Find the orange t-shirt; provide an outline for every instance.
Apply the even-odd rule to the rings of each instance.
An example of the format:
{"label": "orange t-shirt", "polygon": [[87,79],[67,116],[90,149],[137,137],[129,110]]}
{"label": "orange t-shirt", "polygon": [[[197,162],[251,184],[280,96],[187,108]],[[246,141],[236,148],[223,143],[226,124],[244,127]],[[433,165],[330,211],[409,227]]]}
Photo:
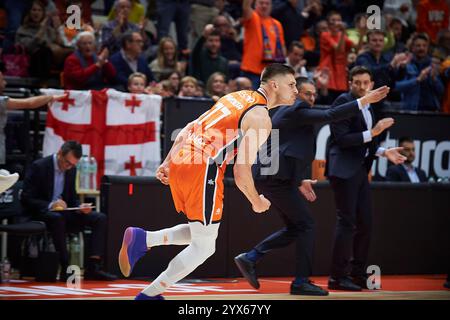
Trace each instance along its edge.
{"label": "orange t-shirt", "polygon": [[426,32],[430,37],[433,43],[435,42],[437,37],[438,32],[443,29],[447,29],[449,24],[449,8],[446,2],[442,1],[421,0],[417,7],[417,31],[422,32]]}
{"label": "orange t-shirt", "polygon": [[329,89],[339,91],[344,91],[348,90],[347,67],[347,56],[353,46],[353,42],[344,34],[344,44],[340,51],[335,51],[333,47],[338,44],[340,37],[340,33],[333,35],[329,32],[322,32],[320,39],[320,56],[319,69],[328,68],[330,77],[328,87]]}
{"label": "orange t-shirt", "polygon": [[280,41],[283,47],[285,46],[284,33],[281,23],[277,20],[271,17],[260,17],[256,11],[253,11],[251,18],[243,21],[244,31],[243,56],[242,55],[241,70],[257,74],[260,74],[266,65],[263,61],[263,37],[261,24],[263,24],[267,33],[272,51],[275,52],[276,48],[276,36],[277,34],[274,26],[276,26],[280,35]]}

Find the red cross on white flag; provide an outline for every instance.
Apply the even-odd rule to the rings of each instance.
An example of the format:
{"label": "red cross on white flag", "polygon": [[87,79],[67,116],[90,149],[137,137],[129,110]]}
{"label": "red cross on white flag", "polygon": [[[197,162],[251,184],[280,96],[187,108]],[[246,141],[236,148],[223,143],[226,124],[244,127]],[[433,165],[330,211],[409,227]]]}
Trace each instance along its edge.
{"label": "red cross on white flag", "polygon": [[[70,99],[73,99],[73,104],[67,109],[68,101],[56,101],[48,108],[46,129],[44,138],[43,155],[47,156],[57,151],[65,140],[78,140],[83,146],[83,154],[88,154],[96,158],[98,165],[98,181],[104,174],[111,175],[128,175],[153,176],[160,162],[160,141],[159,137],[161,96],[152,95],[133,95],[116,91],[111,89],[107,89],[100,91],[68,91]],[[48,95],[63,94],[63,90],[45,89],[41,92]],[[132,107],[134,112],[130,112],[130,106],[127,106],[127,101],[139,101],[139,106]]]}

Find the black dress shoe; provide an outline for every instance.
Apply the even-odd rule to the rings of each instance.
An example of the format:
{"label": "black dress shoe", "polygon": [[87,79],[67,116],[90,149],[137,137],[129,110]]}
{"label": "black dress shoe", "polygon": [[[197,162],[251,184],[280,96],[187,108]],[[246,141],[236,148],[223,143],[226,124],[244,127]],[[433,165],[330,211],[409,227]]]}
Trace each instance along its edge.
{"label": "black dress shoe", "polygon": [[241,273],[246,279],[253,288],[258,289],[259,289],[260,285],[258,280],[257,277],[255,269],[255,263],[246,258],[246,253],[242,253],[234,258],[234,260]]}
{"label": "black dress shoe", "polygon": [[293,282],[291,285],[290,290],[290,294],[293,295],[299,295],[318,296],[325,296],[330,295],[328,291],[323,289],[320,287],[315,285],[310,281],[297,285]]}
{"label": "black dress shoe", "polygon": [[363,289],[370,289],[367,286],[367,276],[351,276],[351,281],[355,284],[359,286]]}
{"label": "black dress shoe", "polygon": [[352,282],[352,280],[348,277],[334,278],[330,277],[328,283],[328,288],[334,290],[356,291],[360,291],[363,289],[358,285]]}

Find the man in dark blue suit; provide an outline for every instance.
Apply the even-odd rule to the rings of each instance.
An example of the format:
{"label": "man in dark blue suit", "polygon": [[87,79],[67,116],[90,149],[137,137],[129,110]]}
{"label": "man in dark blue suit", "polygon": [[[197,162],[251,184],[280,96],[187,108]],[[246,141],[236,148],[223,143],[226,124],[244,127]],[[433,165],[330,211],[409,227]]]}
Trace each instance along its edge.
{"label": "man in dark blue suit", "polygon": [[[299,95],[299,99],[294,106],[282,106],[272,117],[273,130],[278,130],[279,136],[279,147],[269,140],[267,144],[268,154],[275,155],[270,163],[260,155],[260,161],[254,167],[255,184],[259,192],[263,193],[271,202],[281,216],[287,226],[269,236],[247,253],[243,253],[235,258],[235,262],[242,273],[253,287],[260,288],[255,271],[255,264],[267,253],[274,249],[285,247],[296,240],[296,277],[291,286],[290,293],[301,295],[328,295],[327,291],[311,283],[309,279],[312,273],[312,261],[314,234],[314,222],[310,214],[305,198],[309,201],[314,201],[316,197],[312,185],[314,181],[305,178],[315,155],[316,149],[314,124],[327,123],[355,116],[367,104],[377,102],[387,95],[389,88],[385,87],[369,93],[360,99],[352,101],[336,108],[325,110],[318,110],[313,108],[317,91],[313,83],[306,78],[297,78],[297,84]],[[263,164],[269,164],[271,168],[278,167],[278,171],[271,175],[266,175],[262,172],[268,168]]]}
{"label": "man in dark blue suit", "polygon": [[144,56],[142,55],[143,41],[142,35],[138,32],[127,32],[122,37],[122,49],[111,56],[110,61],[116,70],[116,81],[119,85],[118,90],[127,91],[129,77],[132,73],[137,72],[145,74],[149,83],[154,80],[153,75]]}
{"label": "man in dark blue suit", "polygon": [[[32,215],[33,219],[45,222],[54,242],[55,248],[59,253],[61,267],[60,280],[64,282],[67,278],[66,270],[69,264],[69,257],[66,244],[67,232],[79,232],[86,224],[92,228],[91,246],[89,252],[89,257],[83,277],[88,280],[115,280],[117,277],[101,270],[101,259],[104,255],[106,240],[106,215],[99,212],[93,212],[89,204],[79,204],[75,188],[76,166],[82,154],[82,147],[77,141],[66,141],[57,153],[34,161],[25,176],[22,197],[24,208]],[[67,207],[81,207],[80,211],[65,211]]]}
{"label": "man in dark blue suit", "polygon": [[[401,148],[384,149],[380,147],[377,137],[394,123],[393,118],[386,118],[376,122],[370,105],[359,113],[352,117],[332,123],[330,127],[331,135],[330,143],[327,149],[325,174],[328,178],[334,193],[335,202],[337,210],[337,220],[332,259],[332,264],[328,288],[338,290],[344,290],[359,291],[363,288],[367,288],[367,278],[366,265],[370,241],[372,223],[371,200],[368,174],[375,156],[383,156],[395,164],[402,163],[407,159],[399,153]],[[342,104],[364,96],[368,91],[372,90],[374,84],[370,70],[363,66],[356,66],[350,71],[349,80],[350,92],[342,94],[333,102],[332,109],[337,108]]]}
{"label": "man in dark blue suit", "polygon": [[407,159],[403,164],[393,165],[389,166],[386,173],[386,181],[401,182],[411,182],[413,183],[426,182],[427,180],[425,172],[421,169],[413,166],[412,162],[413,163],[415,159],[415,149],[414,142],[411,138],[407,137],[401,137],[399,140],[399,146],[403,148],[401,152]]}

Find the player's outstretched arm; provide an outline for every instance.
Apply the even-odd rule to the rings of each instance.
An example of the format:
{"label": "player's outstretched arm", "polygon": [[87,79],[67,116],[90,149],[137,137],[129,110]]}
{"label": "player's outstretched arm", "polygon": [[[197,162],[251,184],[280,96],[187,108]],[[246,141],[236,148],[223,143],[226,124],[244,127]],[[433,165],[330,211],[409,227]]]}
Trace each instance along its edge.
{"label": "player's outstretched arm", "polygon": [[267,211],[270,206],[270,201],[266,199],[263,195],[259,195],[255,187],[253,178],[251,168],[257,158],[257,154],[260,147],[267,139],[270,134],[271,128],[272,127],[270,118],[266,109],[260,108],[255,108],[246,114],[242,122],[241,129],[243,131],[244,135],[238,149],[236,160],[233,170],[234,170],[234,174],[235,182],[238,187],[244,194],[250,202],[254,211],[260,213]]}

